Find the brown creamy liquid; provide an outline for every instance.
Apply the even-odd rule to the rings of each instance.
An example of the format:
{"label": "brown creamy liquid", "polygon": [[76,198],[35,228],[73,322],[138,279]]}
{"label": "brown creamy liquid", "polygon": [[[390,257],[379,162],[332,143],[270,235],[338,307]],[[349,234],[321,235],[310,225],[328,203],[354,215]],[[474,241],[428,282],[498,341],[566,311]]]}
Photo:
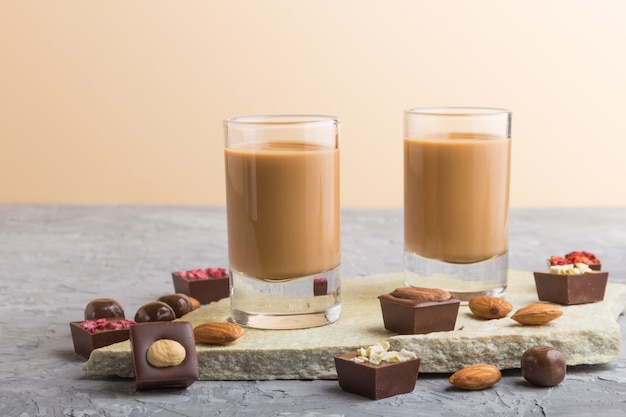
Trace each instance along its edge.
{"label": "brown creamy liquid", "polygon": [[226,149],[225,156],[229,259],[231,269],[250,276],[267,279],[278,279],[307,276],[337,267],[340,261],[339,160],[339,150],[316,145],[296,142],[267,142],[252,144],[242,144]]}
{"label": "brown creamy liquid", "polygon": [[437,138],[404,139],[405,250],[415,253],[423,257],[455,263],[468,263],[486,260],[505,253],[508,248],[509,165],[511,140],[507,139],[470,134],[454,133],[444,138]]}

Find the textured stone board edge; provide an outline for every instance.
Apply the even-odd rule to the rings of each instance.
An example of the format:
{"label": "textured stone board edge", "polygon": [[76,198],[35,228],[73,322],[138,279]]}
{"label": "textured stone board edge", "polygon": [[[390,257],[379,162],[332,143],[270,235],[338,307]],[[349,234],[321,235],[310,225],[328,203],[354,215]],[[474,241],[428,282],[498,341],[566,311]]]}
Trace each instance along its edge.
{"label": "textured stone board edge", "polygon": [[476,338],[457,336],[452,337],[426,340],[422,338],[408,337],[396,337],[389,339],[394,351],[403,348],[414,352],[422,358],[420,372],[429,373],[445,373],[454,372],[463,367],[477,363],[487,363],[492,364],[500,369],[511,369],[520,367],[520,359],[524,351],[532,346],[545,345],[554,346],[565,354],[567,365],[608,363],[618,358],[621,342],[618,325],[614,330],[602,326],[603,332],[585,332],[575,334],[557,331],[538,334],[495,336],[483,338]]}
{"label": "textured stone board edge", "polygon": [[131,353],[130,341],[121,342],[102,348],[94,350],[87,361],[83,365],[83,370],[87,375],[98,376],[108,376],[113,375],[126,378],[134,378],[134,367]]}
{"label": "textured stone board edge", "polygon": [[314,379],[337,379],[333,357],[348,350],[356,350],[357,346],[350,348],[334,348],[284,352],[278,351],[268,351],[260,355],[256,352],[250,351],[228,352],[217,353],[211,356],[207,355],[199,358],[200,380],[256,380],[299,379],[303,380]]}

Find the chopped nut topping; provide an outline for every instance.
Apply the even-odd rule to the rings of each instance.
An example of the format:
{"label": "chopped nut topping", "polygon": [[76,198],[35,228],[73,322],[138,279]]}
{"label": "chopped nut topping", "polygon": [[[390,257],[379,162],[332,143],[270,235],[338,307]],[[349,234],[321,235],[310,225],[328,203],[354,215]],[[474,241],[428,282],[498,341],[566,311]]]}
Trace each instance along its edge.
{"label": "chopped nut topping", "polygon": [[375,364],[379,364],[383,361],[390,362],[404,362],[412,359],[416,359],[416,353],[403,349],[399,352],[395,351],[388,351],[390,344],[386,340],[365,348],[359,348],[357,351],[357,355],[352,361],[359,363],[369,362]]}
{"label": "chopped nut topping", "polygon": [[591,268],[587,264],[581,263],[576,264],[556,265],[550,266],[549,271],[550,273],[562,275],[579,275],[592,272]]}

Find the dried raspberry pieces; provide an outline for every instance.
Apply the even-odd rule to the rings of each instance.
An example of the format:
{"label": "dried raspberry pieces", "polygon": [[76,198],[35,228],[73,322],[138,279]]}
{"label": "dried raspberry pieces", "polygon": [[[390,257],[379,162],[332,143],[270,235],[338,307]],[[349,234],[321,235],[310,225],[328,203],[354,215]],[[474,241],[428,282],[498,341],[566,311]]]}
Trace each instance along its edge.
{"label": "dried raspberry pieces", "polygon": [[551,256],[548,260],[548,265],[550,266],[569,265],[584,264],[588,266],[592,269],[597,271],[601,270],[601,263],[599,259],[592,253],[587,251],[573,251],[568,253],[564,257],[558,256]]}
{"label": "dried raspberry pieces", "polygon": [[594,254],[590,252],[582,251],[574,251],[565,255],[566,259],[572,261],[570,262],[574,264],[583,263],[587,265],[600,265],[600,262]]}
{"label": "dried raspberry pieces", "polygon": [[185,270],[173,273],[178,275],[181,279],[182,278],[189,280],[198,280],[214,278],[223,278],[227,277],[227,272],[225,268],[207,268],[205,269],[197,268],[190,270]]}
{"label": "dried raspberry pieces", "polygon": [[119,319],[115,321],[107,320],[106,318],[102,318],[97,320],[84,320],[78,325],[89,333],[94,333],[97,331],[115,330],[122,329],[127,329],[132,325],[136,324],[136,321],[132,320]]}

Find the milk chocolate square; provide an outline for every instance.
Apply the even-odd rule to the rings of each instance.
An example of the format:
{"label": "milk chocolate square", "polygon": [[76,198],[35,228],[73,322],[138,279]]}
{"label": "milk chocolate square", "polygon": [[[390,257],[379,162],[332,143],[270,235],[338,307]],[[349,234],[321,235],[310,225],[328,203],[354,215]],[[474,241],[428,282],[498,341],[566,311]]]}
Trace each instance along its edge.
{"label": "milk chocolate square", "polygon": [[567,275],[557,274],[546,272],[535,272],[534,276],[538,298],[542,301],[546,301],[566,305],[571,305],[603,301],[608,279],[608,272],[603,272],[595,271],[591,273]]}
{"label": "milk chocolate square", "polygon": [[334,356],[339,385],[343,390],[376,400],[410,392],[414,390],[418,377],[420,358],[413,359],[402,362],[382,362],[378,364],[367,362],[356,362],[352,360],[357,355],[353,352]]}
{"label": "milk chocolate square", "polygon": [[423,334],[440,331],[447,331],[454,330],[460,304],[460,299],[453,297],[445,301],[423,301],[397,298],[388,293],[379,297],[384,323],[386,329],[399,334]]}
{"label": "milk chocolate square", "polygon": [[[130,333],[131,345],[135,374],[135,385],[138,390],[147,390],[169,388],[186,388],[199,378],[198,363],[192,324],[184,321],[179,322],[171,321],[169,322],[149,322],[137,324],[131,327]],[[186,353],[185,358],[181,364],[162,368],[153,366],[147,361],[147,352],[151,344],[159,339],[168,339],[176,341],[184,347]]]}
{"label": "milk chocolate square", "polygon": [[[107,329],[97,330],[91,333],[81,326],[82,321],[78,321],[74,322],[70,322],[71,333],[75,352],[80,355],[88,359],[92,351],[96,349],[116,343],[124,341],[129,339],[129,328],[119,329]],[[106,320],[116,323],[119,319],[108,319]]]}
{"label": "milk chocolate square", "polygon": [[224,298],[228,298],[230,294],[230,289],[229,278],[227,274],[221,277],[209,277],[205,279],[190,279],[181,277],[179,272],[172,272],[172,276],[175,292],[185,294],[196,299],[202,304],[207,304]]}

